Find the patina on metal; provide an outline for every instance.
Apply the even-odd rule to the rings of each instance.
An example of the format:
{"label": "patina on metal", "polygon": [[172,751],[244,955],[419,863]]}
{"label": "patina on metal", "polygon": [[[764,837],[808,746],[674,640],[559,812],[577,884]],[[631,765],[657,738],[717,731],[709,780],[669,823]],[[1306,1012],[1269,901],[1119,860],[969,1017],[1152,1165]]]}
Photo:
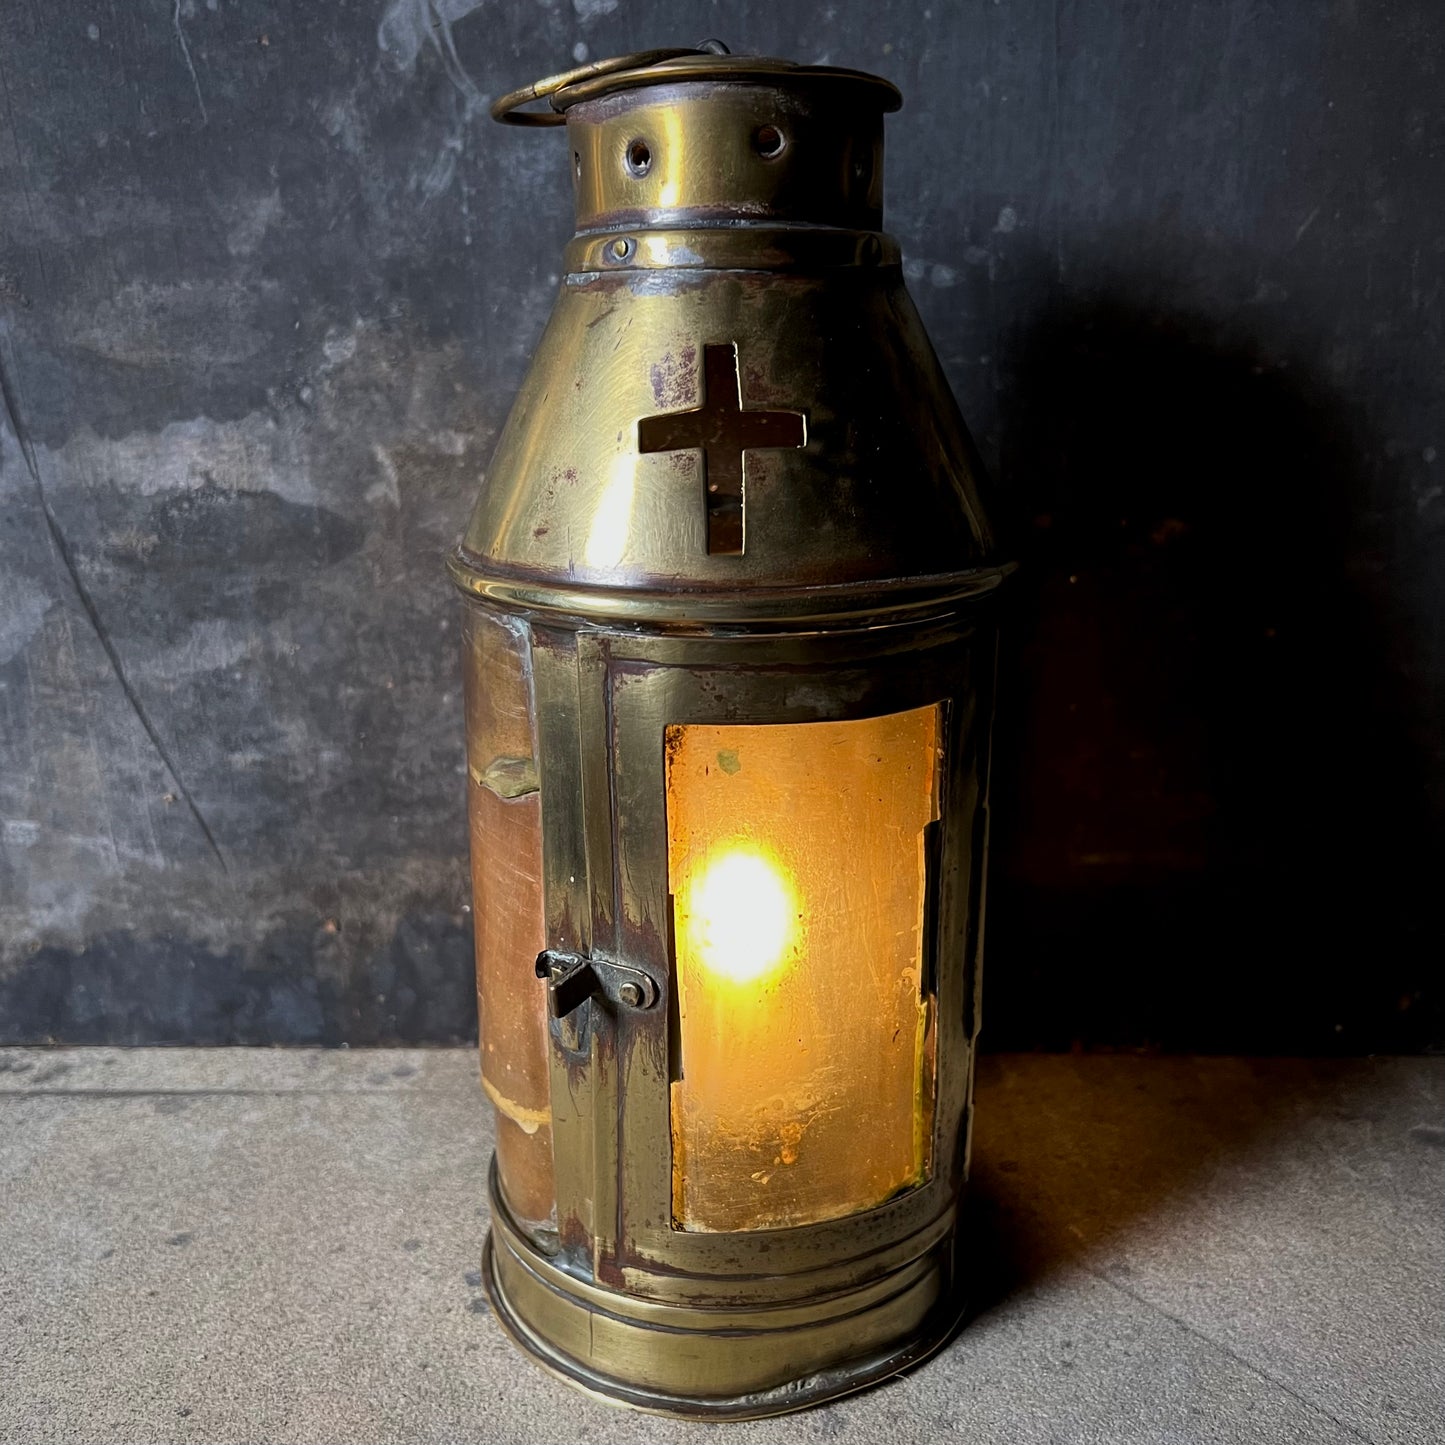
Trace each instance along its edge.
{"label": "patina on metal", "polygon": [[704,345],[700,406],[682,412],[667,412],[639,419],[637,426],[638,451],[642,454],[698,449],[701,453],[700,476],[708,526],[707,551],[711,554],[741,555],[745,550],[745,453],[749,450],[804,447],[806,443],[806,416],[802,412],[743,406],[736,343]]}
{"label": "patina on metal", "polygon": [[[549,1215],[494,1170],[484,1278],[498,1319],[516,1342],[555,1373],[602,1398],[668,1414],[742,1417],[779,1413],[858,1388],[905,1368],[940,1346],[960,1317],[958,1211],[967,1165],[987,837],[986,796],[996,648],[995,591],[1007,573],[981,500],[977,457],[903,281],[897,244],[882,231],[883,116],[901,103],[892,84],[859,72],[727,54],[715,46],[606,60],[530,86],[496,102],[497,119],[566,126],[578,217],[559,297],[450,568],[469,608],[468,732],[481,973],[517,1000],[519,971],[541,992],[550,1100],[519,1102],[489,1060],[490,1021],[483,1016],[483,1075],[504,1127],[529,1148],[551,1133]],[[669,1086],[676,1068],[676,988],[668,881],[664,734],[677,724],[843,722],[933,706],[941,708],[939,820],[930,826],[922,975],[937,1009],[930,1168],[924,1181],[861,1213],[795,1228],[690,1233],[673,1220]],[[536,926],[486,929],[486,899],[538,895]],[[503,638],[516,717],[488,701],[500,665],[486,637]],[[525,876],[509,894],[490,883],[498,845],[512,849]],[[847,1009],[849,958],[840,958],[836,1007]]]}

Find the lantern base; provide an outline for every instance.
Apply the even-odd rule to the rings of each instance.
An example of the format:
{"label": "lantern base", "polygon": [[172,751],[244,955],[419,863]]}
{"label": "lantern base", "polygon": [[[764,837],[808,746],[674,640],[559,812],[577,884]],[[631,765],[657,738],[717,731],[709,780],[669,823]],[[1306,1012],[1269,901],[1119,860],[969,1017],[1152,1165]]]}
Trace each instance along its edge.
{"label": "lantern base", "polygon": [[566,1275],[499,1217],[486,1239],[482,1268],[485,1291],[498,1323],[513,1342],[551,1374],[604,1403],[675,1418],[746,1419],[785,1414],[852,1393],[911,1368],[943,1347],[961,1322],[965,1304],[953,1293],[952,1236],[886,1279],[816,1303],[706,1310],[642,1300]]}

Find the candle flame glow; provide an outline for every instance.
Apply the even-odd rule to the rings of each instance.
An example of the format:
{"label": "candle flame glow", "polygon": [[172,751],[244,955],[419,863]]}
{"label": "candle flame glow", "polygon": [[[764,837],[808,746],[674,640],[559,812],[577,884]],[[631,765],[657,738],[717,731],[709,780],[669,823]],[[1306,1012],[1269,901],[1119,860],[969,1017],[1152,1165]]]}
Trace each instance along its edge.
{"label": "candle flame glow", "polygon": [[786,870],[755,847],[736,845],[714,855],[691,879],[684,897],[685,926],[694,956],[712,973],[734,984],[751,983],[775,971],[785,962],[794,938],[798,908],[795,890]]}

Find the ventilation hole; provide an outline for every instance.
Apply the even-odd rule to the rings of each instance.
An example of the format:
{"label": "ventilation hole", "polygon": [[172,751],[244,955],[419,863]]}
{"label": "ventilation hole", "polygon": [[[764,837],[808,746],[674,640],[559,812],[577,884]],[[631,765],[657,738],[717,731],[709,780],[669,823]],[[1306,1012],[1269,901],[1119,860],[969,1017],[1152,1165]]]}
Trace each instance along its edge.
{"label": "ventilation hole", "polygon": [[780,155],[785,147],[785,138],[778,127],[771,125],[764,125],[754,133],[753,142],[756,152],[765,159],[773,159]]}
{"label": "ventilation hole", "polygon": [[629,144],[626,155],[626,167],[632,175],[639,178],[645,176],[651,168],[652,154],[647,143],[640,138],[634,140]]}
{"label": "ventilation hole", "polygon": [[855,184],[861,189],[866,189],[872,175],[872,154],[865,153],[855,156],[852,165],[852,173]]}
{"label": "ventilation hole", "polygon": [[574,151],[574,174],[576,179],[580,180],[582,172],[582,164],[580,152]]}

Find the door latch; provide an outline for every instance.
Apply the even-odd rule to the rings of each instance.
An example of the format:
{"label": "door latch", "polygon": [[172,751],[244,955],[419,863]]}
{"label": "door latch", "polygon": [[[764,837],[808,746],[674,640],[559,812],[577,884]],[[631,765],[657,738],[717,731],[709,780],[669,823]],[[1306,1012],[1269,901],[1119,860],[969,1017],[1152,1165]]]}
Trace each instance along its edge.
{"label": "door latch", "polygon": [[657,1001],[658,989],[653,979],[643,970],[611,960],[545,950],[536,959],[535,970],[538,978],[546,981],[549,1012],[555,1018],[565,1018],[593,996],[602,998],[616,1006],[636,1010],[647,1010]]}

